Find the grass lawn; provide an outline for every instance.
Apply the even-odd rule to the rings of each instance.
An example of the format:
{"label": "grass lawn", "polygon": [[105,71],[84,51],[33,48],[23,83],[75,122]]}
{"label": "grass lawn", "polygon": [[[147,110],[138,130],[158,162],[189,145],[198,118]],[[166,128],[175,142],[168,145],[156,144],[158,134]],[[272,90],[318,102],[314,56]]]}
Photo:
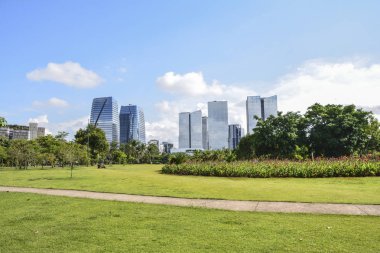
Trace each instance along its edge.
{"label": "grass lawn", "polygon": [[142,204],[47,196],[19,193],[0,193],[0,252],[140,252],[367,252],[380,252],[380,217],[331,215],[281,214],[239,212]]}
{"label": "grass lawn", "polygon": [[286,201],[303,202],[351,203],[372,204],[380,204],[380,177],[350,178],[311,178],[307,179],[295,178],[270,178],[266,179],[260,178],[229,178],[167,175],[158,173],[163,165],[114,165],[102,170],[91,167],[81,167],[74,170],[74,177],[70,179],[70,170],[66,168],[20,170],[16,169],[0,169],[0,185],[7,186],[18,186],[48,188],[75,189],[108,192],[164,196],[170,196],[190,198],[204,198],[248,200]]}

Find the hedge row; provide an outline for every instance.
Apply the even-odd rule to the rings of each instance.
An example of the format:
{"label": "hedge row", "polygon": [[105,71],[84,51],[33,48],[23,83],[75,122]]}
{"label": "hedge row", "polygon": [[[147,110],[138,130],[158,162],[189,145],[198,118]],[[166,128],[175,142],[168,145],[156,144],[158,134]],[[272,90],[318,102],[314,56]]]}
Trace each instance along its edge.
{"label": "hedge row", "polygon": [[167,164],[162,169],[162,173],[167,174],[187,175],[206,176],[229,177],[243,177],[258,178],[281,177],[311,178],[334,177],[355,177],[376,176],[380,176],[380,161],[346,160],[341,161],[337,160],[320,160],[318,161],[305,161],[301,162],[289,161],[264,161],[258,162],[242,161],[229,163],[221,162],[199,163]]}

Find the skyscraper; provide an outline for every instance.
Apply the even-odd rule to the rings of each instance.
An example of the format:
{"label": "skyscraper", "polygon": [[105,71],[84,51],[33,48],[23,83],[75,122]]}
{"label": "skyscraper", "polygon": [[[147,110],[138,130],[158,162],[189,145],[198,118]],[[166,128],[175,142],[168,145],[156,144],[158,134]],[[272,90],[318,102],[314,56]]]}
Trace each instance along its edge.
{"label": "skyscraper", "polygon": [[265,120],[270,116],[272,115],[277,116],[277,97],[276,95],[274,96],[264,98],[260,99],[262,100],[262,105],[263,111],[262,116],[263,120]]}
{"label": "skyscraper", "polygon": [[202,141],[202,112],[199,110],[192,112],[183,112],[179,114],[179,148],[187,148],[202,149],[203,146]]}
{"label": "skyscraper", "polygon": [[105,132],[106,138],[109,143],[114,142],[119,142],[119,125],[118,108],[118,104],[116,100],[112,97],[101,97],[99,98],[94,98],[92,104],[90,119],[90,123],[96,126],[101,129]]}
{"label": "skyscraper", "polygon": [[129,105],[127,106],[121,106],[119,118],[120,122],[120,143],[125,144],[132,140],[136,140],[144,143],[146,142],[145,135],[145,120],[143,110],[139,107],[135,105]]}
{"label": "skyscraper", "polygon": [[247,134],[251,134],[253,133],[253,129],[256,127],[257,121],[254,117],[256,116],[261,119],[265,120],[271,115],[277,115],[277,96],[275,95],[270,97],[262,98],[259,96],[248,96],[246,101],[246,105],[247,127]]}
{"label": "skyscraper", "polygon": [[30,137],[29,135],[30,140],[33,140],[37,138],[38,136],[38,123],[32,122],[29,123],[29,127]]}
{"label": "skyscraper", "polygon": [[199,110],[191,113],[190,114],[190,148],[198,149],[202,149],[203,148],[202,141],[202,112]]}
{"label": "skyscraper", "polygon": [[202,118],[202,146],[204,150],[208,150],[209,149],[208,138],[208,118],[209,117],[205,116],[203,117]]}
{"label": "skyscraper", "polygon": [[228,148],[228,106],[227,101],[215,101],[211,102],[208,102],[208,126],[209,148],[210,150],[214,150],[219,149]]}
{"label": "skyscraper", "polygon": [[242,129],[240,125],[238,124],[231,124],[230,126],[229,124],[229,129],[228,134],[229,132],[228,139],[229,149],[236,149],[239,143],[242,136]]}
{"label": "skyscraper", "polygon": [[179,147],[180,149],[185,148],[190,148],[190,112],[182,112],[180,113],[179,114]]}

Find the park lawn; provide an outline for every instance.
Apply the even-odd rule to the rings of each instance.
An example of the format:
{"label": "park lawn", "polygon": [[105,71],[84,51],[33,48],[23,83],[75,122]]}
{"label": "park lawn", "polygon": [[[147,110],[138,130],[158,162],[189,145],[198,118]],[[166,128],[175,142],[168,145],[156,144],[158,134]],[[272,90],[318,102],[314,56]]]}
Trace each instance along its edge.
{"label": "park lawn", "polygon": [[380,177],[334,178],[235,178],[166,175],[160,173],[161,165],[113,165],[101,170],[94,167],[83,167],[75,168],[72,179],[68,168],[38,169],[19,170],[15,169],[0,169],[0,186],[14,186],[87,190],[92,191],[122,193],[161,196],[168,196],[190,198],[201,198],[243,200],[279,201],[304,202],[343,203],[380,204]]}
{"label": "park lawn", "polygon": [[380,252],[380,217],[365,216],[288,214],[238,212],[206,209],[95,200],[20,193],[10,193],[2,192],[0,196],[0,252],[126,252],[367,252]]}

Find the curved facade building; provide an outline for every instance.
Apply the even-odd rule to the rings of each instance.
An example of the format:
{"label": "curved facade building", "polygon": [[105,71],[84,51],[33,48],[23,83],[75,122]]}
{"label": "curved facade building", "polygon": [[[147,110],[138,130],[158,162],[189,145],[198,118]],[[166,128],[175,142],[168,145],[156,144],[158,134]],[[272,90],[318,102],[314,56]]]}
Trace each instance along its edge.
{"label": "curved facade building", "polygon": [[94,125],[96,122],[96,126],[101,129],[105,132],[106,138],[109,143],[114,142],[119,143],[119,125],[118,108],[118,104],[116,100],[112,97],[102,97],[100,98],[94,98],[92,104],[90,119],[90,123]]}
{"label": "curved facade building", "polygon": [[145,129],[145,121],[143,109],[135,105],[129,105],[127,106],[121,106],[119,118],[120,122],[120,143],[125,144],[132,140],[136,140],[146,144]]}

